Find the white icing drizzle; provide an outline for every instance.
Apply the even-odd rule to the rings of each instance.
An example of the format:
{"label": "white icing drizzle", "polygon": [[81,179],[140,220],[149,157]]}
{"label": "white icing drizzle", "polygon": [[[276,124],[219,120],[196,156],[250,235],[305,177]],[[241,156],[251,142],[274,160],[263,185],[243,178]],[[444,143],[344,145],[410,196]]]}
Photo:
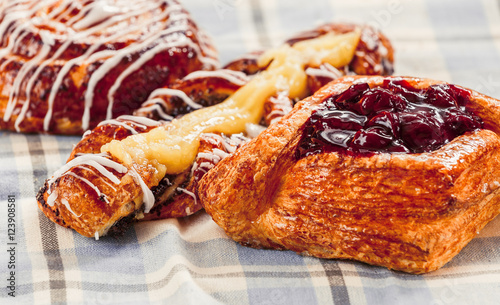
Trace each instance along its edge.
{"label": "white icing drizzle", "polygon": [[104,61],[102,65],[97,70],[93,72],[88,82],[88,85],[85,94],[85,106],[84,113],[82,117],[82,129],[86,130],[88,128],[90,119],[90,110],[93,101],[95,88],[101,79],[103,78],[126,57],[134,53],[139,52],[158,39],[163,35],[166,35],[170,33],[184,29],[184,26],[174,26],[176,27],[171,27],[154,35],[148,39],[138,44],[131,44],[124,48],[114,52],[114,56]]}
{"label": "white icing drizzle", "polygon": [[356,50],[355,55],[359,57],[363,57],[363,58],[366,62],[362,63],[364,67],[368,67],[372,66],[373,67],[375,72],[379,72],[381,69],[382,68],[380,64],[376,63],[374,58],[371,56],[365,56],[366,53],[363,51],[357,51]]}
{"label": "white icing drizzle", "polygon": [[166,121],[170,121],[174,119],[174,117],[164,112],[163,107],[167,108],[167,106],[164,100],[160,98],[155,98],[153,99],[149,99],[141,105],[141,108],[136,112],[139,114],[144,113],[144,114],[152,112],[156,110],[161,119]]}
{"label": "white icing drizzle", "polygon": [[204,152],[200,152],[199,154],[198,152],[197,158],[200,158],[209,160],[211,162],[215,163],[220,161],[221,159],[221,157],[216,154]]}
{"label": "white icing drizzle", "polygon": [[[39,21],[40,17],[34,17],[34,15],[37,11],[45,6],[53,4],[54,0],[45,1],[44,0],[36,2],[31,1],[24,5],[20,4],[22,1],[12,1],[10,6],[9,6],[3,11],[5,12],[4,17],[0,26],[0,37],[6,36],[6,31],[12,23],[14,29],[13,33],[13,37],[8,37],[13,39],[9,41],[8,47],[0,51],[0,57],[3,57],[11,51],[17,36],[16,30],[20,28],[19,32],[24,29],[29,27],[30,22],[26,22],[25,23],[26,19],[31,19],[31,23],[35,24]],[[20,19],[23,23],[19,24]]]}
{"label": "white icing drizzle", "polygon": [[103,121],[102,122],[98,124],[98,126],[107,125],[113,125],[120,126],[124,128],[134,135],[139,133],[133,127],[129,125],[124,122],[120,121],[116,119],[111,119]]}
{"label": "white icing drizzle", "polygon": [[227,69],[218,69],[220,70],[208,71],[196,71],[192,72],[183,78],[183,80],[189,80],[198,78],[215,77],[221,78],[226,80],[236,85],[243,86],[249,81],[249,77],[244,73],[239,71],[235,71]]}
{"label": "white icing drizzle", "polygon": [[211,162],[201,162],[198,167],[200,168],[204,168],[208,170],[214,167],[215,164]]}
{"label": "white icing drizzle", "polygon": [[91,134],[92,132],[92,130],[90,129],[86,131],[85,131],[82,136],[82,139]]}
{"label": "white icing drizzle", "polygon": [[90,27],[90,26],[109,18],[123,11],[118,7],[110,5],[107,1],[100,1],[98,0],[87,6],[86,9],[80,11],[80,14],[84,14],[84,17],[78,16],[78,15],[74,17],[76,22],[72,20],[68,23],[75,29],[79,30]]}
{"label": "white icing drizzle", "polygon": [[[102,3],[102,1],[98,0],[88,4],[81,8],[77,14],[67,20],[66,22],[68,26],[72,26],[75,28],[75,29],[79,28],[80,29],[85,28],[84,26],[76,27],[73,26],[76,22],[77,23],[82,20],[82,25],[89,22],[85,21],[87,20],[89,21],[92,19],[96,19],[96,17],[92,17],[92,14],[90,14],[89,18],[86,18],[86,14],[87,16],[93,9],[93,8],[97,6],[97,4]],[[94,23],[97,23],[97,21],[101,21],[103,19],[99,20],[98,20]]]}
{"label": "white icing drizzle", "polygon": [[[23,24],[14,29],[9,38],[9,41],[7,45],[4,49],[0,50],[0,56],[3,57],[18,46],[18,43],[30,32],[26,31],[23,31],[27,28],[28,24]],[[10,59],[13,60],[14,58]]]}
{"label": "white icing drizzle", "polygon": [[137,70],[150,60],[156,55],[162,52],[171,48],[187,45],[193,48],[197,48],[193,43],[184,41],[185,40],[181,39],[171,43],[161,43],[156,46],[150,50],[143,53],[141,57],[125,69],[119,76],[108,92],[107,99],[108,97],[107,119],[112,118],[112,109],[114,102],[114,95],[120,87],[123,80],[131,74]]}
{"label": "white icing drizzle", "polygon": [[40,35],[43,42],[44,43],[39,53],[34,57],[30,60],[25,63],[20,70],[17,75],[14,81],[13,87],[9,95],[9,100],[3,117],[4,121],[8,121],[10,118],[17,103],[17,98],[19,94],[21,83],[29,71],[48,55],[51,50],[51,46],[54,42],[53,38],[52,38],[50,33],[46,31],[40,31]]}
{"label": "white icing drizzle", "polygon": [[206,140],[213,145],[217,146],[219,142],[220,140],[220,142],[224,141],[224,140],[221,135],[214,133],[207,133],[205,134],[204,135],[204,140]]}
{"label": "white icing drizzle", "polygon": [[233,146],[225,140],[221,135],[213,133],[208,133],[204,135],[206,136],[210,136],[205,138],[206,139],[212,138],[213,140],[214,141],[210,141],[210,143],[217,146],[220,142],[224,146],[225,152],[226,150],[229,154],[234,153],[238,145],[237,142],[242,142],[245,140],[243,139],[238,139],[239,135],[235,134],[231,135],[231,138],[229,138],[229,141],[233,142]]}
{"label": "white icing drizzle", "polygon": [[106,203],[109,204],[109,200],[107,198],[100,190],[100,189],[87,179],[75,174],[75,173],[69,171],[62,175],[62,176],[69,175],[74,177],[80,180],[85,183],[90,187],[96,192],[97,196],[103,198]]}
{"label": "white icing drizzle", "polygon": [[76,2],[78,1],[74,1],[74,2],[67,6],[67,9],[57,15],[58,16],[53,17],[55,21],[60,21],[64,18],[67,18],[70,14],[73,9],[77,8],[77,5],[80,4]]}
{"label": "white icing drizzle", "polygon": [[267,128],[261,125],[248,123],[245,127],[246,127],[246,132],[248,136],[248,137],[253,138],[257,137],[262,131],[266,129]]}
{"label": "white icing drizzle", "polygon": [[177,187],[177,190],[180,191],[181,191],[190,196],[194,199],[195,203],[196,204],[197,204],[197,200],[196,195],[192,192],[180,187]]}
{"label": "white icing drizzle", "polygon": [[279,120],[281,117],[287,114],[284,109],[278,108],[277,108],[275,109],[269,113],[269,116],[279,116],[277,117],[276,117],[271,120],[271,124],[275,122],[277,118]]}
{"label": "white icing drizzle", "polygon": [[147,186],[140,175],[132,168],[129,172],[134,179],[140,186],[143,193],[143,197],[142,199],[144,203],[144,213],[149,213],[155,202],[154,194],[152,192]]}
{"label": "white icing drizzle", "polygon": [[139,132],[133,127],[127,124],[126,121],[131,122],[139,128],[143,129],[147,129],[149,127],[159,126],[161,124],[157,121],[155,121],[148,118],[136,116],[128,115],[124,115],[114,119],[109,119],[101,122],[97,126],[107,125],[111,125],[122,126],[133,134],[138,134]]}
{"label": "white icing drizzle", "polygon": [[89,165],[95,168],[102,175],[107,178],[111,181],[116,184],[120,184],[120,180],[112,173],[103,166],[105,166],[113,169],[119,173],[127,173],[127,168],[121,164],[111,160],[107,158],[107,155],[103,154],[82,154],[68,162],[55,172],[53,176],[47,181],[50,186],[54,181],[60,177],[74,166],[85,165]]}
{"label": "white icing drizzle", "polygon": [[343,74],[339,70],[328,63],[324,63],[318,68],[312,68],[310,67],[305,70],[306,74],[313,76],[321,77],[325,77],[329,78],[336,79],[342,76]]}
{"label": "white icing drizzle", "polygon": [[61,19],[57,18],[56,17],[64,12],[70,11],[74,8],[77,3],[77,1],[68,0],[64,0],[60,5],[52,10],[47,16],[50,19],[54,19],[59,20]]}
{"label": "white icing drizzle", "polygon": [[46,202],[47,202],[48,205],[52,207],[54,206],[54,204],[58,197],[58,193],[56,192],[51,192],[48,197]]}
{"label": "white icing drizzle", "polygon": [[[29,106],[30,100],[30,96],[33,86],[39,75],[46,66],[50,63],[58,58],[68,47],[73,41],[69,39],[60,47],[59,47],[52,57],[48,59],[41,63],[30,78],[26,87],[25,93],[26,97],[26,101],[25,101],[22,109],[15,123],[15,127],[18,132],[19,130],[19,124],[23,121]],[[44,42],[45,44],[45,39]]]}
{"label": "white icing drizzle", "polygon": [[5,60],[0,66],[0,70],[3,70],[1,71],[5,70],[5,67],[9,64],[14,61],[14,58],[12,58]]}
{"label": "white icing drizzle", "polygon": [[[199,60],[207,66],[218,67],[219,64],[217,60],[211,57],[201,56],[200,55]],[[195,49],[196,49],[198,52],[199,48],[197,45]],[[201,54],[200,52],[199,54]]]}
{"label": "white icing drizzle", "polygon": [[200,162],[202,163],[195,162],[192,167],[191,171],[191,175],[193,175],[194,172],[200,168],[204,169],[205,171],[206,172],[207,172],[214,167],[215,164],[210,162]]}
{"label": "white icing drizzle", "polygon": [[[122,2],[126,6],[119,7],[115,6],[107,9],[109,14],[109,10],[114,10],[116,14],[100,20],[102,22],[96,22],[92,27],[88,27],[84,32],[91,30],[91,31],[111,29],[112,25],[135,16],[139,16],[147,12],[155,9],[159,7],[158,1],[150,1],[146,2],[136,0],[129,3]],[[97,19],[101,13],[99,10],[92,10],[92,8],[102,5],[103,1],[101,0],[96,0],[98,1],[91,2],[81,9],[79,13],[67,21],[67,25],[72,26],[76,31],[87,27],[86,24],[90,21]],[[79,22],[80,20],[84,20],[81,26],[75,27],[74,24]]]}
{"label": "white icing drizzle", "polygon": [[144,125],[145,126],[149,127],[153,127],[161,125],[161,123],[157,121],[144,117],[129,115],[123,115],[119,117],[116,119],[121,120],[126,120],[134,122],[136,124]]}
{"label": "white icing drizzle", "polygon": [[78,57],[68,61],[67,63],[63,65],[61,69],[57,75],[53,85],[52,85],[48,100],[48,110],[44,119],[44,131],[49,131],[49,126],[53,111],[53,106],[55,99],[57,93],[62,82],[64,78],[73,66],[85,58],[95,49],[100,45],[95,44],[90,47],[84,55]]}
{"label": "white icing drizzle", "polygon": [[155,90],[150,94],[150,95],[148,99],[151,99],[160,96],[176,96],[180,98],[188,105],[195,109],[198,109],[203,107],[201,105],[196,103],[190,98],[182,91],[177,89],[165,88],[160,88]]}
{"label": "white icing drizzle", "polygon": [[[55,30],[57,32],[63,32],[69,29],[64,25],[58,22],[50,20],[46,20],[44,25]],[[71,35],[71,30],[70,33]]]}
{"label": "white icing drizzle", "polygon": [[95,240],[99,240],[99,233],[97,230],[94,235],[95,239]]}
{"label": "white icing drizzle", "polygon": [[82,214],[78,215],[74,212],[69,204],[68,200],[66,198],[62,198],[60,201],[73,215],[79,218]]}
{"label": "white icing drizzle", "polygon": [[116,192],[117,190],[114,186],[102,177],[96,174],[96,172],[91,168],[84,165],[80,165],[79,167],[80,169],[84,169],[90,172],[95,176],[98,176],[101,181]]}
{"label": "white icing drizzle", "polygon": [[223,159],[229,155],[230,154],[218,148],[214,148],[212,152],[213,152],[215,156],[217,156],[219,160],[215,161],[218,162]]}
{"label": "white icing drizzle", "polygon": [[10,13],[4,15],[4,17],[1,23],[0,24],[0,37],[4,37],[6,33],[5,33],[7,29],[11,24],[17,20],[19,20],[27,17],[31,17],[34,13],[36,11],[37,7],[31,10],[27,7],[23,7],[19,6],[19,10],[15,10],[15,9],[10,10],[6,9],[5,11]]}
{"label": "white icing drizzle", "polygon": [[[12,48],[12,49],[16,49],[19,48],[19,45],[22,41],[29,33],[28,31],[25,31],[18,35],[13,40],[14,42]],[[18,32],[20,32],[25,29],[26,26],[21,26],[17,28],[16,31],[19,29],[20,31]],[[11,37],[12,39],[12,36]]]}
{"label": "white icing drizzle", "polygon": [[[125,57],[135,52],[137,52],[143,49],[160,37],[169,35],[177,31],[182,31],[186,29],[186,25],[179,25],[168,27],[173,21],[178,20],[174,17],[180,15],[184,17],[188,17],[188,15],[182,12],[182,7],[178,4],[169,2],[165,0],[163,3],[168,3],[169,5],[165,11],[161,14],[161,18],[156,18],[155,22],[164,18],[169,17],[166,24],[167,28],[164,30],[157,33],[150,33],[150,35],[145,36],[144,41],[140,43],[132,44],[120,50],[114,51],[115,55],[107,60],[98,70],[93,73],[89,82],[89,86],[87,89],[85,97],[85,102],[86,106],[91,104],[93,96],[93,92],[98,82],[102,78]],[[82,119],[82,125],[86,122],[86,116],[84,112],[84,116]],[[141,14],[148,10],[152,10],[155,8],[149,8],[141,12]],[[175,11],[180,11],[177,15],[172,14]],[[96,75],[92,84],[91,83],[93,76]],[[88,111],[87,106],[84,111]],[[201,52],[199,56],[202,56]]]}
{"label": "white icing drizzle", "polygon": [[[244,141],[244,139],[239,139],[237,135],[233,135],[228,139],[224,139],[221,135],[213,133],[204,133],[204,139],[214,146],[218,146],[221,143],[224,147],[225,151],[217,147],[213,148],[210,152],[199,152],[196,157],[196,161],[193,165],[191,169],[191,176],[199,168],[205,169],[207,171],[211,169],[216,164],[228,156],[235,151],[240,141]],[[199,162],[200,159],[204,159],[210,162]]]}
{"label": "white icing drizzle", "polygon": [[270,125],[280,120],[283,116],[287,114],[292,110],[292,106],[288,98],[288,93],[286,92],[280,92],[277,97],[274,96],[269,99],[273,102],[273,109],[270,113],[266,115],[266,119],[271,118],[269,122],[269,126]]}
{"label": "white icing drizzle", "polygon": [[[59,178],[65,175],[70,175],[79,179],[90,186],[101,197],[102,193],[97,187],[88,180],[68,171],[74,167],[81,167],[87,169],[86,166],[91,166],[97,170],[101,175],[107,178],[116,185],[120,184],[120,180],[115,175],[105,168],[105,166],[113,169],[119,173],[127,173],[131,175],[135,182],[139,184],[143,194],[143,198],[145,213],[148,213],[153,206],[155,201],[154,195],[134,168],[128,169],[124,166],[107,158],[107,154],[82,154],[71,160],[54,173],[54,175],[46,182],[49,186],[49,196],[46,203],[53,207],[55,201],[57,198],[57,192],[52,192],[50,186]],[[108,199],[104,197],[107,203],[109,203]]]}

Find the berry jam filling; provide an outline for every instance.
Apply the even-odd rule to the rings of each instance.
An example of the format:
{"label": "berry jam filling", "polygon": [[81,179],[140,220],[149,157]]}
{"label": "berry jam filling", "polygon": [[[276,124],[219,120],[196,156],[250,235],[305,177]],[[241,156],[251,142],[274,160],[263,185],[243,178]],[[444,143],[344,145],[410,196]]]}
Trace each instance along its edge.
{"label": "berry jam filling", "polygon": [[324,152],[337,152],[352,155],[371,155],[375,153],[417,153],[428,152],[438,149],[455,138],[469,131],[481,129],[483,125],[481,119],[466,110],[465,105],[470,99],[470,92],[457,86],[445,84],[433,85],[425,89],[415,89],[404,79],[386,79],[381,86],[370,88],[367,83],[354,84],[342,93],[326,99],[304,124],[302,137],[299,143],[297,154],[298,158]]}

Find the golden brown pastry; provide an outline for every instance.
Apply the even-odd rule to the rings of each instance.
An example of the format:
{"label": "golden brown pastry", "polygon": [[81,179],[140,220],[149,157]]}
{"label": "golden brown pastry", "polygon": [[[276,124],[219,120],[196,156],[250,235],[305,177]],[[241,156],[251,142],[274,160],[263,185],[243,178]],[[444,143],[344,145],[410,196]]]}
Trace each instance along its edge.
{"label": "golden brown pastry", "polygon": [[186,10],[175,0],[121,0],[112,2],[95,0],[52,0],[46,1],[30,0],[26,1],[3,1],[0,6],[0,128],[25,132],[37,132],[67,134],[81,134],[104,120],[130,114],[142,104],[153,90],[169,85],[192,71],[203,69],[215,69],[218,65],[215,49],[205,33],[198,28]]}
{"label": "golden brown pastry", "polygon": [[500,213],[500,143],[498,122],[500,118],[500,101],[461,87],[426,79],[403,77],[354,76],[339,79],[297,104],[289,114],[219,163],[203,177],[199,185],[198,194],[204,208],[231,238],[243,245],[257,248],[288,249],[302,254],[325,258],[351,259],[412,273],[423,273],[436,270],[450,260],[492,219]]}
{"label": "golden brown pastry", "polygon": [[355,51],[361,40],[362,28],[353,27],[352,31],[340,34],[333,31],[308,40],[304,39],[292,46],[288,44],[261,54],[257,62],[260,72],[253,75],[245,75],[246,67],[241,65],[242,71],[236,71],[232,68],[213,71],[195,71],[168,87],[155,90],[141,107],[135,111],[136,116],[126,116],[100,123],[94,130],[87,132],[74,149],[68,163],[47,182],[40,192],[37,199],[40,207],[49,218],[58,223],[76,230],[86,236],[99,236],[123,232],[133,221],[186,216],[199,211],[202,207],[196,195],[197,183],[207,171],[246,141],[248,137],[254,137],[267,126],[274,123],[291,110],[294,102],[312,93],[310,69],[317,69],[332,79],[340,75],[324,72],[322,67],[327,66],[336,71],[345,67],[355,58]]}
{"label": "golden brown pastry", "polygon": [[[63,226],[70,227],[85,236],[119,235],[124,233],[134,221],[187,216],[201,210],[201,205],[195,195],[196,187],[203,174],[217,162],[248,139],[241,135],[227,136],[211,133],[203,134],[193,166],[179,173],[164,176],[160,181],[153,179],[155,170],[152,166],[141,166],[137,164],[127,168],[108,155],[101,153],[101,147],[114,140],[122,140],[134,134],[146,133],[157,127],[167,125],[174,115],[183,115],[199,105],[206,106],[211,103],[218,103],[235,91],[243,84],[242,76],[232,71],[196,71],[174,84],[172,88],[155,90],[148,101],[138,111],[164,121],[159,121],[139,116],[121,116],[116,119],[103,121],[94,129],[85,133],[82,139],[73,149],[66,165],[51,178],[40,191],[37,198],[39,207],[53,221]],[[142,203],[146,200],[150,200],[146,208]],[[155,105],[164,108],[151,108]],[[53,190],[48,189],[53,184]]]}

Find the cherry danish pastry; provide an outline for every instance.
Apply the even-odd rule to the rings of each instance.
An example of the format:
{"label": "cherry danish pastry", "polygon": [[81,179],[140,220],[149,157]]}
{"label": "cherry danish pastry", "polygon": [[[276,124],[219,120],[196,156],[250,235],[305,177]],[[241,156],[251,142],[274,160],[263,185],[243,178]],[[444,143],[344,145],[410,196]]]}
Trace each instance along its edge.
{"label": "cherry danish pastry", "polygon": [[455,256],[487,223],[500,213],[500,142],[498,122],[500,118],[500,101],[462,87],[432,80],[406,77],[347,76],[331,83],[296,105],[290,113],[218,164],[202,178],[197,192],[205,209],[230,237],[243,245],[257,248],[286,249],[317,257],[351,259],[412,273],[423,273],[438,269]]}

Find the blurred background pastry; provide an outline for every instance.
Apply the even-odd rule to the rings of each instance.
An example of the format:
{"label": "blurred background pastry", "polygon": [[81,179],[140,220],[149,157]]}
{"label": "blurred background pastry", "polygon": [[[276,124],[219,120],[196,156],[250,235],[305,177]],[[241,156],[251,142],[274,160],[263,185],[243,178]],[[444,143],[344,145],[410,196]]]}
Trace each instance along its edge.
{"label": "blurred background pastry", "polygon": [[0,111],[0,128],[33,133],[81,134],[104,120],[131,113],[142,104],[153,90],[167,85],[195,70],[218,68],[217,54],[211,41],[203,31],[199,29],[187,11],[176,0],[132,0],[58,1],[54,0],[4,1],[0,4]]}

